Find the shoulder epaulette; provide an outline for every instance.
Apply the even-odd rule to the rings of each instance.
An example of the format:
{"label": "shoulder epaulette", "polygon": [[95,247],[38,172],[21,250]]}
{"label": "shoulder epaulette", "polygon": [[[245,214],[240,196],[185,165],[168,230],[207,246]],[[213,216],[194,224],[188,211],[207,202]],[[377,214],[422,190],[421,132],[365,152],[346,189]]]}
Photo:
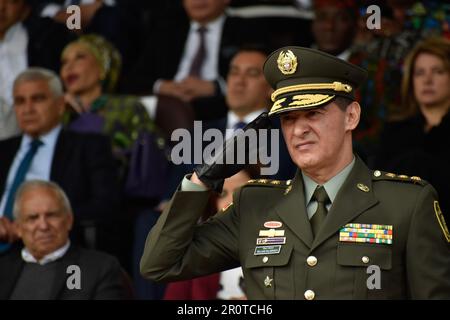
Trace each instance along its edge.
{"label": "shoulder epaulette", "polygon": [[400,175],[388,172],[384,172],[379,170],[375,170],[374,172],[373,170],[373,180],[387,180],[396,181],[407,182],[424,186],[429,183],[417,176],[409,176],[401,174]]}
{"label": "shoulder epaulette", "polygon": [[291,184],[291,180],[281,181],[283,180],[264,179],[251,179],[253,180],[249,180],[246,184],[246,186],[259,186],[276,187],[285,188]]}

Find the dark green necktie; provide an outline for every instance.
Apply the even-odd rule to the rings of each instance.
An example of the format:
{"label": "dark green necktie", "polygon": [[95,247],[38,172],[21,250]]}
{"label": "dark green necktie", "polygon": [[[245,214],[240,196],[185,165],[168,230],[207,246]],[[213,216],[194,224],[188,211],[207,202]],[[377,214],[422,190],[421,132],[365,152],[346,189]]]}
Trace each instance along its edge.
{"label": "dark green necktie", "polygon": [[327,211],[326,205],[330,202],[330,200],[327,193],[326,192],[325,188],[322,186],[318,186],[315,191],[312,197],[313,200],[317,201],[317,208],[314,214],[310,220],[311,225],[312,227],[313,235],[316,236],[322,224],[326,217]]}

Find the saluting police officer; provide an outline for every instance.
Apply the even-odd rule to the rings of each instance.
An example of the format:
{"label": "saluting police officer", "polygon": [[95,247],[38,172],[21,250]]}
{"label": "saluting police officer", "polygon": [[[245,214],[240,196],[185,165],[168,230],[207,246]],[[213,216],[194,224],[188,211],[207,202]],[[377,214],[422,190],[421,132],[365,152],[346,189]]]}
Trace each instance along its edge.
{"label": "saluting police officer", "polygon": [[[198,166],[192,176],[185,177],[170,203],[149,235],[141,262],[141,273],[148,279],[170,281],[191,278],[242,265],[248,299],[429,299],[450,298],[450,237],[434,188],[420,178],[369,170],[352,149],[352,133],[360,119],[361,107],[354,99],[354,90],[366,79],[366,71],[335,57],[316,50],[298,47],[284,47],[271,54],[264,65],[264,74],[274,90],[272,97],[274,103],[268,115],[264,113],[248,126],[245,130],[264,128],[267,124],[267,117],[280,117],[283,134],[291,157],[299,169],[295,177],[288,181],[261,180],[251,181],[235,192],[232,203],[207,222],[196,225],[206,205],[210,190],[220,191],[223,180],[241,169],[239,165],[226,165],[215,162]],[[229,154],[230,143],[225,143],[222,153]]]}

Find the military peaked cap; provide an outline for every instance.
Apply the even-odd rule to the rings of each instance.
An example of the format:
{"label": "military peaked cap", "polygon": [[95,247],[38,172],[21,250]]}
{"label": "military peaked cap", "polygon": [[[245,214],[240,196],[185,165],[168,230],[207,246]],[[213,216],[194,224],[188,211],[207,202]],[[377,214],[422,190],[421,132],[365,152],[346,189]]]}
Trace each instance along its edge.
{"label": "military peaked cap", "polygon": [[281,48],[273,52],[267,59],[264,65],[264,74],[268,82],[274,90],[272,97],[273,105],[268,115],[273,115],[294,110],[306,110],[316,108],[324,105],[332,101],[335,97],[340,96],[354,99],[354,93],[356,88],[364,82],[367,76],[367,71],[355,65],[321,51],[308,48],[290,46]]}

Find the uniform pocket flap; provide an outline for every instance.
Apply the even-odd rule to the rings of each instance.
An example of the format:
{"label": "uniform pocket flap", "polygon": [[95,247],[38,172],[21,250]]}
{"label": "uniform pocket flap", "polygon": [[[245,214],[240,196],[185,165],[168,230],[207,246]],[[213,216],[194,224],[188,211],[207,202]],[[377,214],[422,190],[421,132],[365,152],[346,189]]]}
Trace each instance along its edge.
{"label": "uniform pocket flap", "polygon": [[347,266],[366,267],[370,265],[376,265],[383,269],[387,270],[391,269],[392,265],[392,250],[390,246],[381,245],[348,243],[339,243],[337,250],[337,261],[339,265]]}
{"label": "uniform pocket flap", "polygon": [[280,266],[287,265],[289,261],[293,249],[292,245],[281,245],[281,251],[277,254],[261,254],[255,255],[255,248],[249,249],[246,259],[245,264],[245,268],[254,268],[263,267]]}

